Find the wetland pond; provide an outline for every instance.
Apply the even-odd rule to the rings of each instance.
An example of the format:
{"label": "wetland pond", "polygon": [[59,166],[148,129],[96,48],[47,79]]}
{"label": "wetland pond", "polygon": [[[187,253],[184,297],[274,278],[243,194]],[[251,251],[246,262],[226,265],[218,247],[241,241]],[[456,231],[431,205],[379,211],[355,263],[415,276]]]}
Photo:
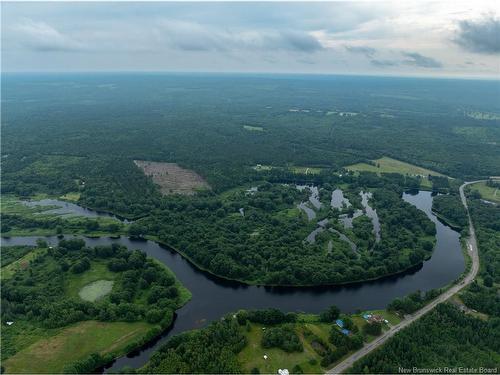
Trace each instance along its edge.
{"label": "wetland pond", "polygon": [[[440,222],[432,212],[432,196],[430,192],[422,191],[414,194],[404,194],[403,199],[425,212],[436,225],[436,246],[431,258],[418,267],[404,273],[374,281],[341,286],[299,287],[274,287],[250,286],[218,278],[198,269],[175,251],[152,241],[134,240],[124,237],[113,239],[108,237],[98,238],[84,238],[88,246],[105,245],[116,243],[141,251],[163,263],[173,271],[177,278],[192,292],[192,300],[176,312],[176,318],[172,326],[159,337],[138,350],[116,360],[102,371],[117,371],[124,366],[139,367],[143,366],[154,352],[171,336],[189,330],[202,327],[228,313],[243,309],[277,308],[284,311],[318,313],[335,303],[343,312],[352,312],[360,310],[385,308],[387,304],[397,297],[401,297],[417,290],[426,291],[430,289],[442,287],[456,279],[466,268],[459,240],[459,233]],[[17,245],[35,245],[37,237],[2,238],[2,246]],[[46,237],[47,242],[53,245],[57,245],[58,237]]]}

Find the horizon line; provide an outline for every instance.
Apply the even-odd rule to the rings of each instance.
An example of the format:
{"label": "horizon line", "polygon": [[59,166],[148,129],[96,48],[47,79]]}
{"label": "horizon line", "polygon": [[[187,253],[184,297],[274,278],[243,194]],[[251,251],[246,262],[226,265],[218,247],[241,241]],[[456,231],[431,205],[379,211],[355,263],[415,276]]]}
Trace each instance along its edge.
{"label": "horizon line", "polygon": [[259,75],[300,76],[339,76],[385,78],[409,78],[434,79],[467,80],[496,81],[500,81],[500,75],[487,76],[475,75],[470,76],[452,75],[447,75],[389,74],[359,73],[343,73],[313,72],[257,72],[235,71],[187,71],[165,70],[88,70],[63,71],[57,71],[0,71],[0,75],[11,74],[28,75],[32,74],[47,75],[62,74],[66,75],[75,74],[162,74],[197,75]]}

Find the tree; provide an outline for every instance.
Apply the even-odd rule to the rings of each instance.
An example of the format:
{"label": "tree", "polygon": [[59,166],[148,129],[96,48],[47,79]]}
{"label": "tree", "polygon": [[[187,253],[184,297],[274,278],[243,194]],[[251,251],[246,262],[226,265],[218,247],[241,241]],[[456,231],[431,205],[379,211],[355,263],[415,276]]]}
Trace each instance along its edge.
{"label": "tree", "polygon": [[375,336],[379,336],[382,332],[382,324],[379,322],[374,322],[364,325],[363,330],[363,332],[367,335]]}
{"label": "tree", "polygon": [[333,305],[326,310],[320,314],[320,320],[324,322],[332,322],[339,318],[340,310],[337,306]]}

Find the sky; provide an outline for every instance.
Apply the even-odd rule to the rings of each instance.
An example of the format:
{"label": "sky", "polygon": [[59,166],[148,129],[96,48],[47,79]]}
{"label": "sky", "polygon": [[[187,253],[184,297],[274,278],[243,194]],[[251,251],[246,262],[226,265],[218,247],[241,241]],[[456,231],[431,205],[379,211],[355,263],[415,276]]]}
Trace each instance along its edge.
{"label": "sky", "polygon": [[494,1],[475,0],[471,1],[324,2],[141,2],[30,2],[1,2],[2,72],[139,71],[204,72],[248,72],[436,76],[500,78],[500,20],[498,7]]}

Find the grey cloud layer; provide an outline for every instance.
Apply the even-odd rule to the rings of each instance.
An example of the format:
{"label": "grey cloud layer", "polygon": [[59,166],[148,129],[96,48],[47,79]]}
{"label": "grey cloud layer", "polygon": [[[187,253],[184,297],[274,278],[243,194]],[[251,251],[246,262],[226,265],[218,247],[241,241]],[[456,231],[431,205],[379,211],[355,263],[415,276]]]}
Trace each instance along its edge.
{"label": "grey cloud layer", "polygon": [[459,27],[455,42],[467,50],[474,52],[492,54],[500,53],[500,20],[496,19],[492,16],[487,16],[482,19],[475,21],[468,21],[466,20],[459,22]]}
{"label": "grey cloud layer", "polygon": [[403,61],[403,64],[409,65],[426,68],[439,68],[444,67],[442,63],[435,59],[430,57],[424,56],[416,52],[403,52],[402,55],[408,58]]}
{"label": "grey cloud layer", "polygon": [[349,52],[361,54],[368,58],[371,58],[376,52],[377,51],[373,48],[365,46],[355,46],[345,45],[344,48]]}
{"label": "grey cloud layer", "polygon": [[183,51],[211,51],[222,52],[244,50],[282,50],[308,53],[322,50],[323,47],[316,38],[304,31],[282,30],[245,30],[233,31],[223,30],[193,22],[173,20],[160,20],[146,27],[134,26],[128,26],[134,31],[135,43],[131,43],[115,33],[83,33],[77,36],[72,36],[70,32],[65,34],[47,23],[25,19],[12,28],[22,46],[41,52],[111,49],[122,50],[126,49],[137,50],[148,50],[175,49]]}
{"label": "grey cloud layer", "polygon": [[[318,3],[235,3],[171,3],[167,2],[135,3],[78,2],[42,3],[2,3],[2,51],[5,70],[167,70],[227,71],[339,72],[346,73],[442,74],[455,69],[464,72],[497,72],[493,54],[499,53],[499,21],[492,16],[473,21],[475,12],[469,13],[461,8],[463,17],[470,20],[453,24],[450,9],[441,7],[441,12],[429,12],[426,5],[405,6],[395,2],[379,2],[371,3],[346,1]],[[423,33],[421,24],[430,30],[429,34]],[[483,53],[471,56],[466,51]],[[453,33],[453,25],[458,25],[457,33]],[[434,31],[448,29],[444,34]],[[406,22],[423,18],[421,22]]]}

